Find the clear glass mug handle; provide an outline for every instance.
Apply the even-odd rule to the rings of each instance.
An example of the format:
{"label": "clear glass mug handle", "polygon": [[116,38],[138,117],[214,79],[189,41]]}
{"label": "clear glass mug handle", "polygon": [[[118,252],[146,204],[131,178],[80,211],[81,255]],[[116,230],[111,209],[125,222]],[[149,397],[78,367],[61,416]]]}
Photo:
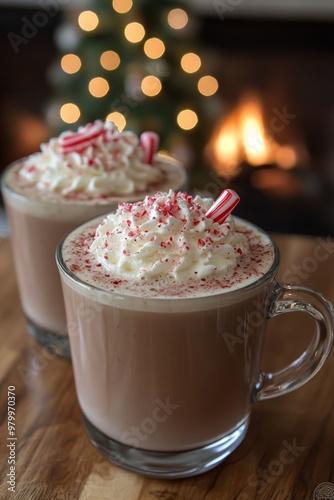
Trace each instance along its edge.
{"label": "clear glass mug handle", "polygon": [[290,392],[305,384],[320,370],[330,353],[333,344],[334,332],[334,307],[322,294],[307,287],[291,285],[287,285],[276,282],[272,293],[268,316],[270,318],[289,312],[305,312],[311,315],[314,319],[316,324],[316,328],[312,339],[309,345],[302,355],[285,368],[274,373],[265,373],[261,371],[253,394],[254,400],[259,401],[279,396]]}

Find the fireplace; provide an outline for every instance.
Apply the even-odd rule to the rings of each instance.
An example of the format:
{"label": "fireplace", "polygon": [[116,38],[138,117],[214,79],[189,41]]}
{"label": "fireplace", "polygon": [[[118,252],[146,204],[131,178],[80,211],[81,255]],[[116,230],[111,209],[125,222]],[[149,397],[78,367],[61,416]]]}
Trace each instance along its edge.
{"label": "fireplace", "polygon": [[215,52],[220,61],[217,71],[224,108],[205,151],[205,157],[210,179],[217,175],[217,182],[236,189],[241,196],[241,202],[236,210],[236,214],[251,220],[269,231],[329,235],[334,235],[334,144],[334,27],[332,22],[290,19],[279,19],[235,18],[221,20],[218,16],[205,18],[202,36]]}
{"label": "fireplace", "polygon": [[[204,153],[199,167],[191,179],[193,189],[215,197],[227,185],[237,190],[242,197],[235,212],[270,231],[328,235],[334,235],[334,3],[330,0],[316,0],[305,2],[305,9],[297,6],[301,3],[293,0],[269,0],[265,2],[258,0],[197,0],[189,3],[199,5],[198,17],[203,48],[215,54],[218,62],[216,71],[223,108]],[[22,15],[30,16],[36,8],[36,3],[30,9],[17,11],[11,6],[3,7],[1,16],[3,65],[6,69],[1,82],[2,92],[0,98],[4,114],[0,122],[0,170],[9,162],[36,149],[41,141],[47,138],[49,132],[40,118],[52,91],[44,71],[57,54],[53,39],[54,30],[60,20],[59,15],[51,19],[47,30],[43,30],[13,58],[6,35],[9,31],[19,31]],[[22,124],[23,133],[17,123]]]}

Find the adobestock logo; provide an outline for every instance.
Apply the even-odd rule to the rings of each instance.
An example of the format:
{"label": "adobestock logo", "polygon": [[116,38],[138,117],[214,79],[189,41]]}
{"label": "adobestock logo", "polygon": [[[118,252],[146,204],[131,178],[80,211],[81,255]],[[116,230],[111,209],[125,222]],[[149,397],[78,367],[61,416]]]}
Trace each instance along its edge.
{"label": "adobestock logo", "polygon": [[[258,468],[257,471],[249,476],[247,482],[247,486],[255,488],[257,497],[258,499],[265,491],[268,485],[276,480],[276,478],[285,473],[288,467],[294,463],[307,448],[298,444],[295,437],[290,443],[285,439],[282,443],[282,447],[277,458],[271,461],[265,469]],[[249,500],[255,497],[252,495],[248,495],[248,493],[241,493],[237,498],[237,500]]]}
{"label": "adobestock logo", "polygon": [[193,191],[193,196],[198,195],[202,197],[210,197],[216,199],[227,186],[228,186],[230,179],[229,177],[221,178],[212,170],[209,171],[209,176],[212,180],[205,183],[204,187],[200,189],[194,188]]}
{"label": "adobestock logo", "polygon": [[220,20],[222,21],[224,20],[227,13],[232,12],[241,4],[243,0],[213,0],[212,4]]}
{"label": "adobestock logo", "polygon": [[287,270],[283,273],[282,278],[284,281],[294,285],[299,285],[310,277],[310,275],[317,271],[320,263],[325,261],[334,254],[334,241],[332,237],[328,235],[327,240],[323,238],[319,237],[316,238],[317,244],[312,253],[312,254],[304,258],[301,264],[293,264],[290,269]]}
{"label": "adobestock logo", "polygon": [[77,306],[75,312],[75,320],[69,320],[66,325],[68,336],[71,338],[78,336],[80,333],[82,323],[88,325],[94,321],[96,314],[100,314],[102,310],[102,305],[96,301],[92,301],[89,305],[85,302],[80,302]]}
{"label": "adobestock logo", "polygon": [[[127,92],[123,92],[120,96],[112,101],[110,107],[110,112],[116,112],[121,113],[124,117],[128,117],[131,111],[138,107],[139,104],[146,99],[146,95],[143,92],[141,85],[138,84],[134,85],[127,85],[128,87]],[[158,61],[153,61],[146,65],[145,68],[146,76],[154,76],[161,80],[166,77],[168,77],[170,73],[167,70],[164,64]],[[154,90],[154,83],[152,83],[151,89]]]}
{"label": "adobestock logo", "polygon": [[58,347],[54,341],[53,347],[53,351],[48,349],[43,346],[40,349],[34,348],[29,349],[28,356],[28,363],[18,365],[17,369],[25,385],[29,387],[29,383],[44,370],[45,370],[51,360],[55,359],[57,356],[56,352]]}
{"label": "adobestock logo", "polygon": [[20,33],[8,32],[7,37],[15,53],[17,55],[22,44],[25,45],[39,33],[40,29],[45,27],[48,23],[50,18],[55,17],[60,11],[61,6],[68,4],[70,0],[39,0],[38,3],[43,10],[38,10],[32,15],[30,19],[26,16],[21,17],[22,24]]}
{"label": "adobestock logo", "polygon": [[[17,369],[25,385],[28,386],[31,380],[33,379],[46,369],[50,361],[51,361],[64,351],[62,335],[58,337],[54,336],[47,346],[39,346],[39,348],[33,348],[29,349],[29,362],[26,364],[20,364]],[[76,311],[76,321],[69,321],[64,327],[64,331],[66,331],[69,337],[73,338],[79,335],[82,324],[89,324],[93,321],[97,314],[101,312],[102,308],[101,304],[94,302],[89,307],[84,301],[78,304]]]}
{"label": "adobestock logo", "polygon": [[154,400],[155,406],[150,416],[143,419],[139,426],[133,426],[121,435],[120,440],[123,444],[134,447],[138,447],[147,440],[149,436],[155,433],[158,427],[166,421],[180,406],[179,404],[172,403],[169,396],[163,401],[158,398]]}
{"label": "adobestock logo", "polygon": [[235,331],[233,332],[224,331],[222,334],[218,333],[219,336],[222,336],[229,351],[232,355],[235,351],[235,346],[243,344],[246,340],[250,338],[253,333],[261,328],[265,325],[266,317],[264,313],[264,305],[256,299],[252,303],[252,305],[245,316],[240,315],[236,319]]}
{"label": "adobestock logo", "polygon": [[[234,353],[238,345],[242,345],[246,340],[250,338],[253,333],[260,330],[265,324],[268,317],[265,306],[257,300],[254,300],[248,309],[246,315],[241,315],[236,318],[233,327],[233,331],[217,332],[223,338],[230,353]],[[334,241],[332,237],[328,235],[327,239],[319,237],[316,238],[317,244],[314,248],[311,254],[305,257],[300,264],[294,264],[282,274],[282,282],[287,283],[293,286],[298,286],[310,278],[310,276],[318,270],[320,264],[333,256],[334,252]]]}

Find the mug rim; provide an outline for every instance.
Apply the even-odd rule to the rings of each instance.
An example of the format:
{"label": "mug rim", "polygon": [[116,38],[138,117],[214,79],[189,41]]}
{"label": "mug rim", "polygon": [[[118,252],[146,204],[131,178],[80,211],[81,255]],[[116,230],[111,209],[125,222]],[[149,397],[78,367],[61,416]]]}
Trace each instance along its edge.
{"label": "mug rim", "polygon": [[[122,202],[129,203],[133,203],[141,200],[146,196],[153,196],[157,191],[166,189],[166,183],[171,180],[166,177],[165,182],[152,187],[152,189],[127,195],[111,196],[104,199],[94,198],[94,195],[91,200],[69,201],[65,199],[54,200],[35,197],[16,191],[13,187],[8,184],[8,174],[32,155],[28,155],[12,162],[5,168],[1,176],[0,188],[3,193],[7,193],[14,198],[22,202],[31,202],[41,207],[46,206],[52,207],[63,206],[71,208],[92,206],[111,207],[115,206]],[[181,190],[187,181],[187,173],[185,168],[181,162],[171,156],[162,152],[158,152],[156,156],[162,164],[168,165],[173,164],[182,174],[178,187],[170,188],[174,190]]]}
{"label": "mug rim", "polygon": [[217,292],[204,294],[197,296],[161,296],[157,297],[151,296],[143,296],[133,293],[123,293],[116,290],[107,290],[89,283],[80,278],[68,268],[63,258],[63,247],[67,240],[74,232],[78,232],[86,226],[89,226],[96,221],[102,221],[106,214],[101,216],[95,217],[87,221],[66,233],[58,244],[55,256],[58,267],[62,274],[74,284],[80,288],[87,291],[89,290],[98,295],[116,298],[123,300],[140,300],[152,303],[161,303],[165,302],[172,303],[178,301],[183,303],[219,299],[223,297],[229,299],[238,295],[247,294],[251,292],[273,278],[277,273],[280,262],[280,252],[276,243],[268,233],[256,225],[246,220],[236,216],[232,216],[236,220],[251,226],[261,234],[267,237],[274,250],[274,256],[273,261],[270,267],[267,271],[252,282],[246,285],[229,291],[223,289]]}

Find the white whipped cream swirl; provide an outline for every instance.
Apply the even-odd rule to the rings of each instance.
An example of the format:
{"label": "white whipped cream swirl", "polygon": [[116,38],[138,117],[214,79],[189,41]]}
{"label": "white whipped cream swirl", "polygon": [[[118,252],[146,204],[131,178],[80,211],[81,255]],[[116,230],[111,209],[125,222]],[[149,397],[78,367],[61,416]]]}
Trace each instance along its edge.
{"label": "white whipped cream swirl", "polygon": [[159,191],[153,198],[148,196],[142,201],[135,203],[121,203],[115,213],[109,214],[98,227],[90,250],[101,265],[112,274],[131,279],[173,278],[178,281],[184,281],[190,279],[202,279],[218,275],[232,276],[240,259],[247,257],[249,250],[247,237],[236,229],[233,217],[229,217],[224,223],[220,224],[205,215],[213,200],[197,196],[193,198],[185,193],[169,191],[168,195]]}
{"label": "white whipped cream swirl", "polygon": [[[21,168],[19,174],[30,184],[34,185],[42,191],[61,192],[64,196],[77,192],[84,193],[95,196],[127,195],[147,190],[148,186],[160,183],[165,179],[165,173],[159,167],[159,161],[155,159],[152,165],[145,163],[143,151],[138,136],[130,131],[119,132],[117,128],[113,122],[103,122],[98,120],[93,123],[79,128],[77,132],[64,132],[57,138],[53,138],[47,143],[41,144],[41,151],[29,156]],[[80,144],[66,149],[66,141],[72,142],[77,140]],[[87,136],[91,135],[91,139],[85,142]],[[90,132],[93,129],[95,136]]]}

